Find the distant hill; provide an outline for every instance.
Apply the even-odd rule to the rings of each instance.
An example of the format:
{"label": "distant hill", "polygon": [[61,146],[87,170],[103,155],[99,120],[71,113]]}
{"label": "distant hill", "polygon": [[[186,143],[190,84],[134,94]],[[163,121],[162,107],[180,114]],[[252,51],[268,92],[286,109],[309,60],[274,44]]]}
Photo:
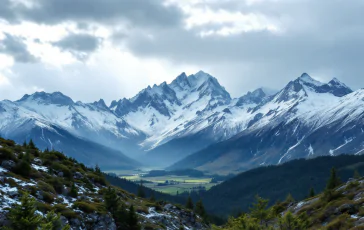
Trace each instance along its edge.
{"label": "distant hill", "polygon": [[270,205],[279,200],[283,201],[289,193],[297,200],[302,200],[308,195],[311,187],[318,193],[323,190],[330,175],[330,169],[335,166],[342,181],[346,181],[353,176],[355,168],[364,176],[364,156],[342,155],[334,157],[320,157],[308,160],[301,159],[292,161],[278,166],[270,166],[257,168],[240,174],[233,178],[213,187],[205,193],[201,195],[207,211],[212,214],[225,216],[226,217],[233,214],[237,214],[242,211],[248,211],[250,205],[254,200],[256,195],[270,200]]}

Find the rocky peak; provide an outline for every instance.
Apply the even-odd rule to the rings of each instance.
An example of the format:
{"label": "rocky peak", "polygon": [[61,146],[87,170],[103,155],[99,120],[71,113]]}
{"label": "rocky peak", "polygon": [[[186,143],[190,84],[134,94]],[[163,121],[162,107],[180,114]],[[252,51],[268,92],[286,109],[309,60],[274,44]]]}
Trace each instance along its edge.
{"label": "rocky peak", "polygon": [[268,96],[264,91],[262,88],[258,88],[252,92],[249,91],[246,95],[244,95],[237,100],[236,106],[240,106],[248,104],[260,104],[263,100],[265,98]]}
{"label": "rocky peak", "polygon": [[104,100],[102,99],[98,100],[100,101],[96,101],[91,104],[100,109],[107,110],[109,109],[106,104]]}
{"label": "rocky peak", "polygon": [[21,103],[31,102],[33,101],[38,103],[51,104],[61,105],[68,106],[74,104],[73,100],[69,97],[65,95],[60,92],[48,93],[41,91],[43,92],[37,92],[31,95],[26,94],[19,100],[16,102]]}

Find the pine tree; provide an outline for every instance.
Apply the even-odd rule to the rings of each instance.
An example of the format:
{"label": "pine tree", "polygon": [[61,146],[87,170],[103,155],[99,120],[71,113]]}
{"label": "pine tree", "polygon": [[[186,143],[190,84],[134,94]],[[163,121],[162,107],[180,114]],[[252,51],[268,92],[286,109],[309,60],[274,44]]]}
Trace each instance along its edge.
{"label": "pine tree", "polygon": [[310,199],[311,198],[315,196],[315,192],[313,187],[311,187],[309,194]]}
{"label": "pine tree", "polygon": [[155,202],[156,200],[154,191],[152,191],[150,199],[151,202]]}
{"label": "pine tree", "polygon": [[30,149],[36,149],[36,147],[32,139],[30,139],[28,146]]}
{"label": "pine tree", "polygon": [[137,196],[141,198],[145,198],[144,186],[143,185],[142,180],[138,188],[138,191]]}
{"label": "pine tree", "polygon": [[191,196],[189,196],[186,203],[185,207],[188,209],[193,210],[194,206],[193,202],[191,198]]}
{"label": "pine tree", "polygon": [[62,225],[60,220],[60,216],[59,214],[55,214],[54,211],[50,211],[52,212],[48,212],[46,216],[43,220],[43,222],[40,227],[41,230],[58,230],[60,229],[65,230],[69,230],[70,228],[70,226],[68,224],[64,227],[62,229]]}
{"label": "pine tree", "polygon": [[126,209],[126,207],[124,203],[121,203],[123,204],[119,205],[116,212],[113,216],[113,217],[115,220],[116,224],[119,230],[120,229],[128,229],[128,213]]}
{"label": "pine tree", "polygon": [[128,221],[129,229],[132,230],[139,230],[140,228],[140,226],[138,224],[138,218],[136,213],[135,212],[134,207],[132,204],[129,209],[128,216]]}
{"label": "pine tree", "polygon": [[250,208],[252,218],[256,218],[260,223],[260,225],[266,225],[268,220],[269,220],[269,210],[267,210],[268,202],[269,201],[258,196],[256,196],[256,203],[254,203],[252,208]]}
{"label": "pine tree", "polygon": [[15,204],[13,208],[11,208],[8,214],[8,219],[9,219],[11,223],[10,227],[14,230],[37,229],[37,228],[42,222],[42,216],[39,215],[35,213],[36,211],[35,205],[36,201],[33,197],[32,199],[29,194],[26,193],[22,196],[21,200],[21,204]]}
{"label": "pine tree", "polygon": [[200,200],[196,203],[195,210],[196,214],[197,214],[204,219],[206,219],[206,213],[202,200]]}
{"label": "pine tree", "polygon": [[361,176],[357,169],[355,169],[354,174],[354,178],[356,179],[360,179],[361,177]]}
{"label": "pine tree", "polygon": [[100,167],[99,168],[98,164],[96,164],[95,169],[96,174],[101,175],[102,173]]}
{"label": "pine tree", "polygon": [[295,200],[291,194],[289,193],[286,198],[285,202],[289,203],[293,203]]}
{"label": "pine tree", "polygon": [[108,187],[107,191],[105,192],[104,197],[105,205],[107,209],[108,210],[114,215],[118,208],[119,203],[119,199],[114,188]]}
{"label": "pine tree", "polygon": [[26,148],[27,146],[26,140],[25,142],[24,140],[22,147]]}
{"label": "pine tree", "polygon": [[74,198],[77,198],[78,196],[78,192],[77,188],[73,182],[70,190],[68,194],[70,196]]}
{"label": "pine tree", "polygon": [[331,174],[329,179],[327,185],[326,189],[331,190],[329,189],[334,189],[336,187],[341,184],[339,177],[337,175],[336,169],[333,167],[331,170]]}

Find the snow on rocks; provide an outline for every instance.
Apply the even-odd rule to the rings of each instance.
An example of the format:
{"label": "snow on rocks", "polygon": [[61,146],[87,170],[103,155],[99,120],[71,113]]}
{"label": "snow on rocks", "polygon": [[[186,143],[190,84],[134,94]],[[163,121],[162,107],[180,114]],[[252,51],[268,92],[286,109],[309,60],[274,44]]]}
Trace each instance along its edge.
{"label": "snow on rocks", "polygon": [[37,170],[40,171],[47,172],[48,170],[48,168],[44,166],[40,166],[35,164],[32,164],[32,167]]}

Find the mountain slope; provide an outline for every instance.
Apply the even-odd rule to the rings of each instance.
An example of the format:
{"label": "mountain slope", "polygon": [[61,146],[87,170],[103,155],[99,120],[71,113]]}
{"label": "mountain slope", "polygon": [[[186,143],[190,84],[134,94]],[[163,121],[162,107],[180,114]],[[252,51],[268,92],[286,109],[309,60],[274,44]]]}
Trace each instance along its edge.
{"label": "mountain slope", "polygon": [[309,193],[309,191],[312,187],[316,193],[323,191],[329,178],[331,168],[335,167],[339,176],[342,181],[346,181],[354,175],[354,171],[358,170],[362,176],[364,173],[364,156],[342,155],[333,157],[325,156],[307,160],[294,160],[281,165],[275,166],[260,167],[240,174],[220,184],[213,187],[201,196],[207,211],[212,214],[222,215],[226,217],[230,215],[249,211],[250,206],[254,201],[256,195],[270,200],[270,206],[279,201],[283,201],[289,193],[297,200],[303,200]]}
{"label": "mountain slope", "polygon": [[[74,160],[57,151],[40,151],[31,143],[23,146],[17,145],[13,141],[0,138],[0,226],[12,229],[60,229],[67,225],[72,229],[106,229],[110,230],[123,229],[165,229],[177,230],[182,228],[187,229],[209,229],[206,225],[202,223],[202,219],[191,211],[163,201],[156,202],[151,200],[135,196],[118,187],[109,185],[99,168],[88,168]],[[60,215],[53,219],[51,225],[46,227],[40,225],[50,222],[48,216]]]}
{"label": "mountain slope", "polygon": [[[84,104],[80,102],[75,103],[68,97],[58,92],[51,94],[40,92],[32,95],[26,95],[20,100],[15,102],[7,101],[0,102],[0,134],[4,137],[13,139],[21,143],[25,140],[33,139],[36,144],[41,148],[56,149],[64,152],[68,155],[74,157],[88,165],[94,165],[98,163],[104,168],[135,168],[141,164],[125,156],[119,149],[128,150],[128,141],[132,138],[141,136],[142,134],[125,123],[122,119],[115,117],[102,100],[91,104]],[[131,144],[135,148],[136,144]]]}
{"label": "mountain slope", "polygon": [[278,164],[293,159],[345,153],[360,154],[364,148],[364,138],[362,130],[364,125],[363,120],[364,112],[363,107],[364,89],[353,92],[342,84],[332,84],[335,79],[327,84],[316,81],[304,73],[301,77],[291,82],[277,94],[253,108],[248,110],[244,117],[245,123],[242,132],[227,140],[210,146],[205,149],[193,154],[171,166],[171,169],[184,168],[197,168],[201,170],[218,172],[244,171],[260,165]]}

